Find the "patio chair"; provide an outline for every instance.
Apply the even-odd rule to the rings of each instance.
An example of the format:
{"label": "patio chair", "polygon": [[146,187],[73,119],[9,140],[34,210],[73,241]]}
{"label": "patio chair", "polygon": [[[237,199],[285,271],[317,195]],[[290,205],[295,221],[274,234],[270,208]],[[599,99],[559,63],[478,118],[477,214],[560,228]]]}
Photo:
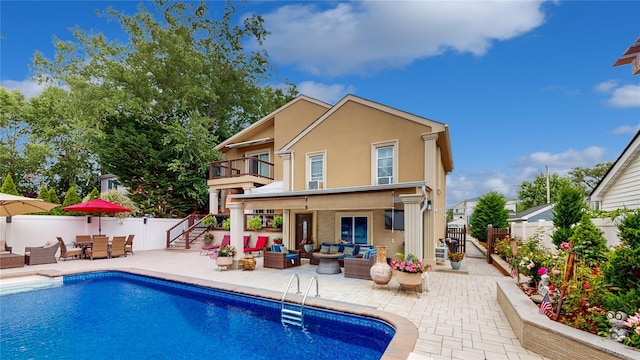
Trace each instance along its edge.
{"label": "patio chair", "polygon": [[25,247],[25,264],[30,265],[46,264],[53,263],[57,263],[56,254],[58,250],[60,245],[57,240],[48,240],[44,246],[38,247]]}
{"label": "patio chair", "polygon": [[81,248],[67,248],[62,238],[61,237],[57,237],[60,247],[60,254],[58,258],[59,261],[62,258],[64,258],[65,262],[68,257],[74,257],[81,258],[81,257],[83,253],[83,249]]}
{"label": "patio chair", "polygon": [[109,258],[109,252],[108,237],[104,235],[93,235],[93,241],[92,246],[85,249],[85,256],[87,256],[92,260],[95,258]]}
{"label": "patio chair", "polygon": [[344,278],[356,278],[368,280],[372,280],[370,273],[370,268],[375,264],[376,260],[376,256],[372,256],[368,259],[355,257],[344,257]]}
{"label": "patio chair", "polygon": [[208,255],[212,252],[218,249],[223,245],[230,245],[231,240],[229,234],[227,234],[223,236],[223,240],[220,244],[216,244],[206,245],[202,246],[201,250],[200,255],[204,254]]}
{"label": "patio chair", "polygon": [[266,247],[268,239],[268,236],[258,236],[255,246],[251,247],[249,247],[245,245],[244,252],[245,253],[251,253],[254,251],[259,251],[259,254],[264,253],[264,251]]}
{"label": "patio chair", "polygon": [[122,256],[123,254],[126,258],[125,245],[126,241],[126,237],[124,236],[114,236],[112,240],[112,241],[109,254],[109,258]]}
{"label": "patio chair", "polygon": [[131,235],[128,235],[125,245],[125,257],[127,253],[131,253],[133,256],[133,240],[135,235],[133,234],[129,234]]}
{"label": "patio chair", "polygon": [[301,262],[300,257],[300,250],[289,250],[283,245],[272,245],[270,249],[268,248],[264,253],[264,259],[263,266],[266,268],[271,268],[282,269],[300,266]]}

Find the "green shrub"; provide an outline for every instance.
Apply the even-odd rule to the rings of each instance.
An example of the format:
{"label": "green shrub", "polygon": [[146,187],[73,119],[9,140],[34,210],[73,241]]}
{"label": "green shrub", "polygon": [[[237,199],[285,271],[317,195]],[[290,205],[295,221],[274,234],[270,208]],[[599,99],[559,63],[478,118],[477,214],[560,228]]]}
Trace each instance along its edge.
{"label": "green shrub", "polygon": [[231,219],[229,218],[227,218],[223,220],[221,225],[224,230],[229,230],[230,228],[231,223]]}
{"label": "green shrub", "polygon": [[506,202],[503,195],[496,192],[491,192],[480,197],[472,215],[471,226],[471,235],[479,241],[486,242],[487,240],[487,226],[492,224],[493,228],[500,229],[505,228],[509,225],[507,221],[509,216],[508,210],[505,208]]}
{"label": "green shrub", "polygon": [[640,311],[640,290],[636,289],[633,289],[626,292],[616,294],[609,292],[604,296],[603,301],[603,305],[607,310],[614,311],[622,311],[630,315]]}
{"label": "green shrub", "polygon": [[277,228],[281,228],[283,224],[283,217],[279,215],[278,215],[274,217],[272,223],[272,227]]}
{"label": "green shrub", "polygon": [[262,229],[262,227],[263,221],[261,216],[253,216],[248,222],[248,228],[254,231],[258,231]]}
{"label": "green shrub", "polygon": [[598,264],[606,260],[608,252],[606,241],[601,230],[599,229],[593,224],[589,215],[584,214],[579,224],[575,228],[573,234],[569,239],[573,247],[573,250],[577,252],[579,259],[589,265]]}
{"label": "green shrub", "polygon": [[201,221],[201,224],[208,227],[209,228],[213,228],[217,226],[217,219],[215,216],[211,215],[212,216],[207,217]]}

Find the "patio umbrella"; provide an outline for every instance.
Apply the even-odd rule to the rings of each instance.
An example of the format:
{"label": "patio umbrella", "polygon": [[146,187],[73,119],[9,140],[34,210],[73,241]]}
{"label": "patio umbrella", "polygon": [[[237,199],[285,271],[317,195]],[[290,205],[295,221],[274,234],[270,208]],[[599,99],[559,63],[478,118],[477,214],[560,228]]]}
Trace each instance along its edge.
{"label": "patio umbrella", "polygon": [[[48,211],[60,205],[37,199],[19,196],[2,193],[0,193],[0,216],[10,217],[16,215],[44,212]],[[6,238],[6,226],[2,238]]]}
{"label": "patio umbrella", "polygon": [[2,193],[0,193],[0,216],[4,216],[8,217],[16,215],[27,214],[41,212],[46,212],[60,205],[52,203],[43,201],[44,200],[13,195]]}
{"label": "patio umbrella", "polygon": [[69,211],[77,212],[94,213],[98,213],[99,219],[99,235],[101,235],[101,213],[109,213],[128,212],[132,211],[130,209],[123,206],[106,201],[98,198],[90,201],[73,205],[68,206],[63,209]]}

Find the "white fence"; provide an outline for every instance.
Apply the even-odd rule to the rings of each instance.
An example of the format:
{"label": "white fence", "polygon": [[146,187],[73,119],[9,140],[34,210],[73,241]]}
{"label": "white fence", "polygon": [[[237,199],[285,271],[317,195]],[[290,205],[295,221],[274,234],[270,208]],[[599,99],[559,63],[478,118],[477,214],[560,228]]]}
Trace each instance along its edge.
{"label": "white fence", "polygon": [[[543,244],[550,248],[554,248],[553,242],[551,237],[555,229],[551,221],[540,221],[530,223],[526,222],[516,223],[512,223],[511,226],[512,236],[526,240],[527,239],[539,233],[542,237]],[[609,219],[598,219],[591,219],[595,226],[601,230],[607,242],[607,247],[613,247],[619,244],[618,231],[617,225]]]}
{"label": "white fence", "polygon": [[134,233],[133,251],[166,249],[166,231],[182,219],[134,218],[127,218],[121,219],[113,217],[101,217],[91,216],[89,223],[88,217],[23,215],[11,217],[11,222],[7,223],[5,217],[0,217],[0,239],[5,239],[8,245],[12,247],[13,253],[23,254],[25,247],[34,246],[42,246],[49,240],[55,240],[59,235],[69,247],[75,239],[76,235],[91,235],[98,234],[100,226],[101,233],[110,237],[115,236],[124,236]]}

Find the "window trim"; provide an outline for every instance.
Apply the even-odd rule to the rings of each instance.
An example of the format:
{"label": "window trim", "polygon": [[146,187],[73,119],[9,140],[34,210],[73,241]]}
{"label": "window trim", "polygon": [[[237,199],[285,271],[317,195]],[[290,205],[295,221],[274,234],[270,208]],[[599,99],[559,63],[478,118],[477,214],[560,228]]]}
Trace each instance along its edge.
{"label": "window trim", "polygon": [[396,140],[392,140],[381,142],[371,143],[371,185],[379,185],[378,180],[378,149],[391,146],[393,149],[392,179],[391,184],[395,184],[398,183],[399,172],[398,171],[399,164],[398,153],[399,142],[396,138]]}
{"label": "window trim", "polygon": [[305,154],[305,189],[309,191],[309,181],[316,181],[311,179],[311,172],[312,158],[318,157],[322,157],[322,180],[317,180],[323,183],[322,189],[327,189],[327,155],[326,157],[327,150],[322,150],[324,151],[310,152]]}

